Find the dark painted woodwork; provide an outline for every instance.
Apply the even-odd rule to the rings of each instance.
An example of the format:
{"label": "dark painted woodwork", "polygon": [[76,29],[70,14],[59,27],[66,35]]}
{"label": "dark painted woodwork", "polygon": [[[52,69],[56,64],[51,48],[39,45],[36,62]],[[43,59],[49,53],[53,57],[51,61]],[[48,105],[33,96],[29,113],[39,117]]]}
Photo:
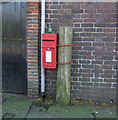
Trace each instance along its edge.
{"label": "dark painted woodwork", "polygon": [[2,3],[2,88],[4,92],[17,93],[22,93],[26,94],[27,92],[27,88],[26,69],[26,3],[24,2],[9,2],[5,3]]}

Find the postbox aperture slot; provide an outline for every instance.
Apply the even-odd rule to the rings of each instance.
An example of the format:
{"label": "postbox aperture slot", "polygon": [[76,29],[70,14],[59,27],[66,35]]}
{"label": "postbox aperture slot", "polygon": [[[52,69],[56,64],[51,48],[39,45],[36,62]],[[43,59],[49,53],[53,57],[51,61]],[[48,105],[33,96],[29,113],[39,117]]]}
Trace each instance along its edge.
{"label": "postbox aperture slot", "polygon": [[54,40],[42,40],[45,41],[53,41],[54,43]]}

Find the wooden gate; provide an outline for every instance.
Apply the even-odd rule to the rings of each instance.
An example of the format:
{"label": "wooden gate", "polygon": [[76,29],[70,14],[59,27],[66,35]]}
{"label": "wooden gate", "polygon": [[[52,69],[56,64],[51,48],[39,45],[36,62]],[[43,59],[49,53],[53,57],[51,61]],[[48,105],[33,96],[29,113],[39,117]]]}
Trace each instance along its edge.
{"label": "wooden gate", "polygon": [[3,2],[2,5],[2,88],[3,92],[17,93],[21,93],[26,94],[27,92],[27,88],[26,69],[26,2]]}

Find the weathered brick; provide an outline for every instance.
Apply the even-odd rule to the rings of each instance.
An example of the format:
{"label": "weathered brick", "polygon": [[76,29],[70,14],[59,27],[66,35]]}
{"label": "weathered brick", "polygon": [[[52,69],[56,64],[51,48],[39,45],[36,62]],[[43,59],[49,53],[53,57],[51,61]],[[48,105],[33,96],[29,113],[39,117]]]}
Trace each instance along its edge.
{"label": "weathered brick", "polygon": [[82,50],[82,47],[78,47],[74,46],[76,47],[72,47],[72,50]]}
{"label": "weathered brick", "polygon": [[95,78],[97,78],[101,75],[99,73],[93,73]]}
{"label": "weathered brick", "polygon": [[103,60],[113,60],[113,56],[108,55],[110,56],[104,55],[102,57]]}
{"label": "weathered brick", "polygon": [[72,10],[72,13],[83,13],[83,10],[78,9],[80,10],[78,10],[77,8],[76,10]]}
{"label": "weathered brick", "polygon": [[92,53],[95,55],[103,55],[110,56],[112,54],[113,55],[117,54],[115,52],[111,52],[101,51],[96,51]]}
{"label": "weathered brick", "polygon": [[96,73],[94,74],[99,73],[97,74],[103,73],[103,70],[98,68],[99,69],[94,69],[93,68],[92,73]]}
{"label": "weathered brick", "polygon": [[107,14],[107,18],[116,18],[116,14]]}
{"label": "weathered brick", "polygon": [[106,42],[115,42],[115,36],[114,39],[112,35],[111,37],[109,33],[110,39],[107,35],[106,38],[102,38],[103,41]]}
{"label": "weathered brick", "polygon": [[112,78],[112,74],[108,73],[110,74],[101,74],[101,77],[104,78]]}
{"label": "weathered brick", "polygon": [[97,32],[102,32],[102,29],[101,28],[97,28]]}
{"label": "weathered brick", "polygon": [[74,76],[73,81],[78,81],[78,80],[77,76],[76,79]]}
{"label": "weathered brick", "polygon": [[114,86],[116,88],[118,85],[117,84],[113,84],[113,88]]}
{"label": "weathered brick", "polygon": [[59,10],[59,13],[72,13],[72,10],[68,9],[62,9],[64,10]]}
{"label": "weathered brick", "polygon": [[80,27],[80,24],[74,24],[75,27]]}
{"label": "weathered brick", "polygon": [[100,83],[94,83],[94,87],[99,87],[100,85]]}
{"label": "weathered brick", "polygon": [[76,69],[74,69],[70,71],[74,72],[78,72],[80,70]]}
{"label": "weathered brick", "polygon": [[85,37],[87,38],[83,38],[83,41],[95,41],[95,38]]}
{"label": "weathered brick", "polygon": [[58,4],[58,2],[52,2],[52,4]]}
{"label": "weathered brick", "polygon": [[91,46],[92,43],[90,42],[83,42],[79,43],[81,46]]}
{"label": "weathered brick", "polygon": [[87,68],[91,68],[92,70],[93,66],[94,65],[82,65],[82,68],[86,68],[87,70]]}
{"label": "weathered brick", "polygon": [[78,77],[82,75],[79,73],[71,73],[72,76],[75,76]]}
{"label": "weathered brick", "polygon": [[103,61],[92,61],[92,64],[103,64]]}
{"label": "weathered brick", "polygon": [[86,51],[81,51],[80,54],[83,55],[91,55],[91,52],[89,51],[90,52]]}
{"label": "weathered brick", "polygon": [[83,77],[88,78],[93,77],[93,74],[88,73],[84,73],[80,75]]}
{"label": "weathered brick", "polygon": [[50,9],[61,9],[61,6],[59,5],[52,5],[51,4]]}
{"label": "weathered brick", "polygon": [[81,85],[84,86],[93,86],[93,83],[88,83],[90,82],[86,83],[88,82],[82,82]]}
{"label": "weathered brick", "polygon": [[96,37],[104,37],[105,35],[105,33],[93,33],[93,36]]}
{"label": "weathered brick", "polygon": [[116,19],[108,18],[103,20],[105,21],[104,22],[108,23],[112,23],[116,22]]}
{"label": "weathered brick", "polygon": [[100,23],[104,22],[104,19],[102,18],[97,18],[96,21],[96,23]]}
{"label": "weathered brick", "polygon": [[106,24],[106,27],[116,27],[118,25],[114,23],[112,24]]}
{"label": "weathered brick", "polygon": [[78,71],[81,73],[89,73],[93,70],[89,69],[83,69],[83,68]]}
{"label": "weathered brick", "polygon": [[60,11],[56,9],[55,11],[55,9],[51,11],[53,12],[51,13],[55,14],[59,12],[60,12]]}
{"label": "weathered brick", "polygon": [[80,82],[71,82],[71,85],[80,85]]}
{"label": "weathered brick", "polygon": [[73,18],[80,18],[80,13],[77,13],[73,15]]}
{"label": "weathered brick", "polygon": [[79,19],[75,18],[74,17],[73,22],[82,22],[82,19]]}
{"label": "weathered brick", "polygon": [[82,86],[81,85],[80,90],[84,91],[88,90],[87,91],[89,90],[89,86]]}
{"label": "weathered brick", "polygon": [[81,24],[81,27],[93,27],[93,24],[88,23],[85,23]]}
{"label": "weathered brick", "polygon": [[104,79],[104,82],[116,82],[116,79],[111,79],[107,78],[109,79]]}
{"label": "weathered brick", "polygon": [[81,58],[84,59],[88,59],[89,60],[90,59],[91,60],[95,58],[95,57],[91,55],[92,56],[88,55],[82,55]]}
{"label": "weathered brick", "polygon": [[104,73],[108,74],[107,73],[115,74],[114,73],[116,72],[114,70],[110,69],[107,70],[106,68],[104,71]]}
{"label": "weathered brick", "polygon": [[[72,63],[71,67],[73,68],[77,67],[78,68],[82,67],[79,65],[73,65]],[[78,56],[77,58],[79,58]]]}
{"label": "weathered brick", "polygon": [[96,29],[94,28],[84,28],[84,32],[95,32]]}
{"label": "weathered brick", "polygon": [[[79,60],[79,63],[84,64],[90,64],[92,62],[89,60]],[[91,53],[90,52],[90,54],[91,54]]]}
{"label": "weathered brick", "polygon": [[102,82],[104,80],[102,79],[96,78],[92,78],[91,81],[94,82]]}
{"label": "weathered brick", "polygon": [[[73,29],[74,33],[77,32],[82,32],[84,30],[81,28],[75,28]],[[75,37],[75,36],[74,35],[74,37]]]}
{"label": "weathered brick", "polygon": [[92,36],[92,33],[80,33],[80,36],[83,37],[88,37]]}
{"label": "weathered brick", "polygon": [[83,78],[79,78],[79,81],[84,81],[85,83],[85,81],[89,82],[90,80],[90,78],[86,78],[82,77]]}
{"label": "weathered brick", "polygon": [[90,14],[84,14],[86,13],[82,14],[82,18],[93,18],[93,14],[92,13]]}
{"label": "weathered brick", "polygon": [[104,46],[104,43],[102,42],[94,42],[93,45],[96,46]]}
{"label": "weathered brick", "polygon": [[112,69],[112,65],[108,65],[110,64],[106,65],[102,65],[101,68],[102,69]]}
{"label": "weathered brick", "polygon": [[62,7],[62,9],[70,9],[74,8],[74,5],[69,4],[71,5],[65,4],[63,4]]}
{"label": "weathered brick", "polygon": [[109,83],[100,83],[100,86],[103,87],[111,87],[111,84]]}
{"label": "weathered brick", "polygon": [[95,49],[94,48],[90,46],[83,46],[83,50],[91,51]]}
{"label": "weathered brick", "polygon": [[117,63],[117,61],[111,60],[108,60],[104,61],[104,63],[105,67],[107,65],[105,64],[112,65],[116,65]]}
{"label": "weathered brick", "polygon": [[103,40],[104,39],[100,37],[96,37],[96,42],[102,42]]}
{"label": "weathered brick", "polygon": [[116,37],[116,33],[106,33],[106,37],[110,37],[111,38]]}
{"label": "weathered brick", "polygon": [[96,13],[96,9],[90,10],[92,9],[85,9],[85,13]]}
{"label": "weathered brick", "polygon": [[51,19],[46,19],[46,22],[51,22]]}
{"label": "weathered brick", "polygon": [[106,41],[105,46],[116,46],[116,43],[114,42],[107,42]]}
{"label": "weathered brick", "polygon": [[106,24],[100,24],[96,23],[95,26],[96,27],[106,27]]}
{"label": "weathered brick", "polygon": [[115,32],[115,31],[114,27],[113,29],[105,28],[107,29],[103,29],[103,32],[111,32],[109,33],[114,32]]}
{"label": "weathered brick", "polygon": [[50,18],[59,18],[61,16],[59,15],[55,15],[57,14],[53,15],[55,14],[50,14]]}
{"label": "weathered brick", "polygon": [[59,17],[71,19],[73,18],[73,14],[66,13],[64,14],[63,14]]}
{"label": "weathered brick", "polygon": [[95,20],[97,19],[84,19],[85,24],[86,22],[89,23],[87,22],[91,23],[92,21],[92,23],[97,21]]}
{"label": "weathered brick", "polygon": [[79,36],[79,33],[73,33],[74,36],[77,37]]}

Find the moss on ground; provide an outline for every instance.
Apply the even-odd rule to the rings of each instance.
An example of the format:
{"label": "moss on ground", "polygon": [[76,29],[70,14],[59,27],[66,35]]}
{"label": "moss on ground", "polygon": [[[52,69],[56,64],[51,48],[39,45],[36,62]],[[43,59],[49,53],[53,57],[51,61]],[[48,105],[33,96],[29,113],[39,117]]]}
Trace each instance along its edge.
{"label": "moss on ground", "polygon": [[30,118],[94,118],[94,114],[96,118],[116,118],[116,109],[114,105],[111,106],[110,104],[102,103],[97,102],[89,100],[90,101],[80,100],[75,100],[71,101],[71,105],[66,106],[62,106],[56,105],[55,100],[54,98],[49,97],[44,100],[43,99],[39,97],[34,99],[28,98],[28,97],[8,96],[6,101],[2,104],[3,110],[3,115],[6,113],[13,113],[15,114],[15,118],[25,118],[23,117]]}

